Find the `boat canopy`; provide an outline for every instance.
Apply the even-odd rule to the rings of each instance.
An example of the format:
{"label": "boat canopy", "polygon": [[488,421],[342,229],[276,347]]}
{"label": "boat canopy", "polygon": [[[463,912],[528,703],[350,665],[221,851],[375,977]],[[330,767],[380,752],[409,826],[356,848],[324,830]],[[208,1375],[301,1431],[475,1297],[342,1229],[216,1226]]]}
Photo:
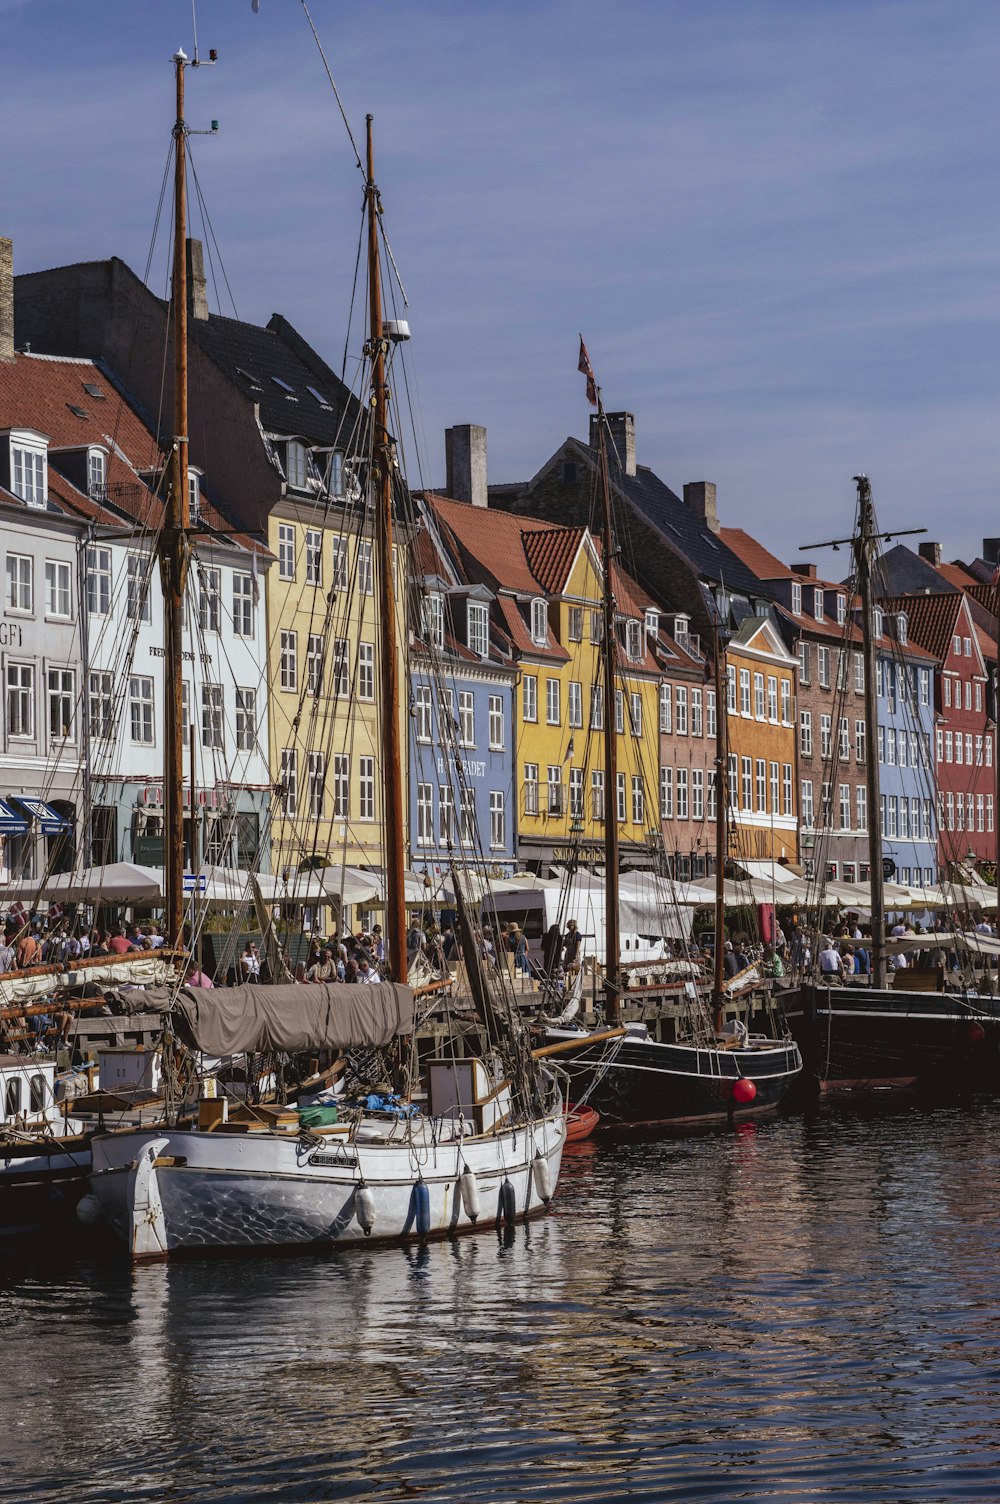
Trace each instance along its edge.
{"label": "boat canopy", "polygon": [[[193,1047],[217,1056],[265,1050],[345,1049],[388,1045],[397,1036],[413,1032],[414,996],[412,989],[400,984],[329,984],[254,985],[213,989],[185,986],[177,991],[174,1009],[179,1034]],[[146,990],[142,1002],[149,1011],[167,1010],[174,995],[169,988]]]}

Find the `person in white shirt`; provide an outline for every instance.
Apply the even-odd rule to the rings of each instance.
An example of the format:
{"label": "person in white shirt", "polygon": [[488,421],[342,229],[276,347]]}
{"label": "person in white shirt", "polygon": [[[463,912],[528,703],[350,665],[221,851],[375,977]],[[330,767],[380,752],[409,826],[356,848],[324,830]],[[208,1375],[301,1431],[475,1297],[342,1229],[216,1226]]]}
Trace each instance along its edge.
{"label": "person in white shirt", "polygon": [[830,975],[843,976],[843,964],[840,952],[832,941],[828,940],[819,955],[820,970],[823,975]]}

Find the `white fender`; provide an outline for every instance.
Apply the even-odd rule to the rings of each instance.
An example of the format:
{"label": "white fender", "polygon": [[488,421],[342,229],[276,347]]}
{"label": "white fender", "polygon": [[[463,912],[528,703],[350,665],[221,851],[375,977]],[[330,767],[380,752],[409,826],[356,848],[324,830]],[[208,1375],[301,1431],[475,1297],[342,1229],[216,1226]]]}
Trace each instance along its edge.
{"label": "white fender", "polygon": [[376,1208],[374,1195],[371,1189],[362,1181],[356,1186],[354,1194],[355,1215],[359,1224],[367,1237],[370,1233],[376,1218]]}
{"label": "white fender", "polygon": [[169,1145],[169,1138],[157,1138],[145,1144],[129,1175],[127,1194],[131,1217],[131,1229],[130,1246],[133,1259],[162,1258],[168,1254],[164,1209],[161,1202],[154,1163],[156,1159]]}
{"label": "white fender", "polygon": [[540,1153],[536,1153],[532,1167],[533,1180],[535,1189],[543,1204],[548,1205],[552,1198],[552,1188],[551,1175],[548,1163]]}
{"label": "white fender", "polygon": [[480,1215],[480,1200],[478,1183],[474,1174],[469,1167],[465,1165],[459,1181],[463,1206],[466,1214],[474,1224]]}

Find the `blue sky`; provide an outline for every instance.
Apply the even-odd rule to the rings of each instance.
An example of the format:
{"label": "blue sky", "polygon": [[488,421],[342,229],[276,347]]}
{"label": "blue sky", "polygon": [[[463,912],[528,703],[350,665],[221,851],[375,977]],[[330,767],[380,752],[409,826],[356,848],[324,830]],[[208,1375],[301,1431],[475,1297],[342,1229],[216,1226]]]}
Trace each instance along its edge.
{"label": "blue sky", "polygon": [[[883,524],[925,526],[953,558],[976,555],[982,535],[999,534],[1000,212],[998,205],[1000,7],[988,0],[618,0],[611,6],[584,0],[424,0],[418,4],[309,0],[358,141],[372,111],[387,228],[407,287],[424,481],[443,482],[443,428],[454,422],[486,424],[492,481],[526,479],[568,434],[586,435],[587,411],[575,358],[582,328],[609,407],[636,413],[639,457],[678,491],[687,479],[715,480],[723,522],[744,527],[786,559],[803,543],[851,527],[854,472],[868,471]],[[219,118],[220,136],[194,142],[197,166],[240,316],[263,322],[278,309],[339,366],[361,210],[361,180],[299,1],[200,0],[199,45],[220,49],[220,66],[189,75],[188,118],[195,127]],[[5,56],[5,206],[0,232],[13,237],[18,271],[117,254],[141,272],[146,260],[172,120],[171,52],[192,42],[191,0],[0,0]],[[153,281],[162,291],[166,250],[160,238]]]}

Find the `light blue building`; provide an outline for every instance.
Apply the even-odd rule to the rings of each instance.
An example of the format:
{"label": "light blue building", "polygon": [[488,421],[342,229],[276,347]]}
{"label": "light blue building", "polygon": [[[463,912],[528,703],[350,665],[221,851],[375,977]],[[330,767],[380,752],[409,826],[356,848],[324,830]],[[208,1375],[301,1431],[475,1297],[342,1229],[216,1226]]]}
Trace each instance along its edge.
{"label": "light blue building", "polygon": [[934,726],[933,655],[909,641],[905,612],[893,617],[877,609],[875,623],[877,662],[877,753],[879,762],[880,814],[884,857],[896,865],[891,880],[904,886],[929,887],[937,881],[936,779],[933,742]]}

